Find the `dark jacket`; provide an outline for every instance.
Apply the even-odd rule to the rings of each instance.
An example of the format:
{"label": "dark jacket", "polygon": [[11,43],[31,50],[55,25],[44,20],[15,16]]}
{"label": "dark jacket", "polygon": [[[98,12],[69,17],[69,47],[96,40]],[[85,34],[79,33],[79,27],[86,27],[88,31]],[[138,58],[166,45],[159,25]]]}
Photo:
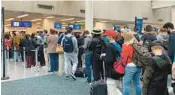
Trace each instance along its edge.
{"label": "dark jacket", "polygon": [[146,34],[145,32],[141,38],[141,41],[143,41],[145,47],[149,47],[150,42],[155,41],[153,40],[157,40],[157,36],[155,32],[146,32]]}
{"label": "dark jacket", "polygon": [[109,77],[115,79],[119,79],[118,75],[116,74],[113,68],[113,64],[120,55],[120,54],[116,47],[111,43],[109,44],[108,45],[106,51],[106,57],[104,59],[106,66],[106,73],[107,77]]}
{"label": "dark jacket", "polygon": [[[171,70],[170,67],[171,66],[170,63],[171,65],[170,61],[169,61],[167,56],[163,54],[164,55],[159,56],[155,56],[151,58],[150,57],[149,64],[149,68],[146,68],[145,72],[143,76],[143,80],[144,84],[143,89],[143,95],[164,95],[165,92],[167,87],[167,82],[169,71]],[[155,90],[158,89],[159,89],[159,91]],[[155,87],[156,89],[154,89]]]}
{"label": "dark jacket", "polygon": [[173,34],[170,34],[169,38],[168,47],[168,54],[172,61],[173,61],[175,50],[175,32],[171,33]]}

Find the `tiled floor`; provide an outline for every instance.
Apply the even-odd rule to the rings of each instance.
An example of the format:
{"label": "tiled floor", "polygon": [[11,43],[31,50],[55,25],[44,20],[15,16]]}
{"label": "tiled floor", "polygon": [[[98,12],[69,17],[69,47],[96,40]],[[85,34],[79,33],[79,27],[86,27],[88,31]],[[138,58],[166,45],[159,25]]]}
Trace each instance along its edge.
{"label": "tiled floor", "polygon": [[49,74],[51,73],[48,73],[48,67],[46,66],[41,68],[41,67],[26,68],[25,67],[24,62],[15,62],[12,58],[11,60],[7,60],[7,75],[11,78],[7,80],[2,80],[2,82],[7,81],[15,80],[20,79],[31,77],[39,76]]}

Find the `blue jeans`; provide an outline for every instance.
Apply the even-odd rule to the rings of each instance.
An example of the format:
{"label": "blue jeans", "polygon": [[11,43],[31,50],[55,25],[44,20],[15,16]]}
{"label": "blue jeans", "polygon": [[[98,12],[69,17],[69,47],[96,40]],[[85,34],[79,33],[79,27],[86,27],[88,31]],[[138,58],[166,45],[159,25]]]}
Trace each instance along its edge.
{"label": "blue jeans", "polygon": [[92,54],[91,53],[87,53],[85,57],[85,64],[86,68],[85,71],[86,69],[87,81],[90,82],[91,82],[91,70],[90,66],[91,68],[92,58]]}
{"label": "blue jeans", "polygon": [[49,53],[50,61],[50,72],[58,71],[58,53]]}
{"label": "blue jeans", "polygon": [[[132,80],[135,86],[136,91],[136,95],[141,95],[141,91],[142,93],[141,88],[140,79],[141,73],[141,69],[136,67],[137,66],[129,66],[127,65],[125,69],[125,74],[123,78],[123,95],[130,95],[130,86],[132,85],[130,85],[132,82]],[[133,64],[132,62],[131,64]]]}

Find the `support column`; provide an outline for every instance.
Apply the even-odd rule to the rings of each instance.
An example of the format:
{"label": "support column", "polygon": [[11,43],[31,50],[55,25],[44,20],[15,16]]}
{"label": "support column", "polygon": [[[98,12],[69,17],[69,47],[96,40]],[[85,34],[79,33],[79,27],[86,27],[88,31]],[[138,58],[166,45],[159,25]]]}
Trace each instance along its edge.
{"label": "support column", "polygon": [[54,20],[50,19],[44,19],[43,22],[43,29],[45,29],[49,31],[49,30],[54,28]]}
{"label": "support column", "polygon": [[90,33],[93,29],[93,23],[94,25],[93,20],[93,1],[86,0],[85,3],[85,30],[88,30]]}

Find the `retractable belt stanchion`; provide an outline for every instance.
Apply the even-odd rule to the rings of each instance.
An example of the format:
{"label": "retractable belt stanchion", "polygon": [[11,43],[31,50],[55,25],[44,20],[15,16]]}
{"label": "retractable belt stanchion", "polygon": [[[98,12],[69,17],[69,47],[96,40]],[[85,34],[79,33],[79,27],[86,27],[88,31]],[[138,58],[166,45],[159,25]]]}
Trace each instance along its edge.
{"label": "retractable belt stanchion", "polygon": [[2,33],[1,36],[1,44],[2,42],[1,47],[1,51],[2,49],[1,54],[2,58],[1,56],[2,60],[1,58],[2,62],[1,64],[3,64],[2,68],[3,66],[3,75],[1,79],[2,80],[6,80],[10,78],[7,76],[6,67],[5,51],[4,38],[4,7],[2,7],[1,10],[1,30],[2,28],[1,33]]}
{"label": "retractable belt stanchion", "polygon": [[11,52],[9,50],[5,51],[8,53],[6,53],[7,55],[7,59],[6,57],[7,61],[7,71],[8,73],[9,69],[10,64],[9,66],[10,62],[9,52]]}
{"label": "retractable belt stanchion", "polygon": [[35,60],[36,66],[35,64],[36,71],[39,71],[39,67],[38,56],[38,48],[36,48],[35,53]]}
{"label": "retractable belt stanchion", "polygon": [[24,76],[25,78],[26,70],[26,66],[27,68],[26,63],[26,51],[25,53],[26,50],[24,46],[23,48],[23,52],[24,64]]}

